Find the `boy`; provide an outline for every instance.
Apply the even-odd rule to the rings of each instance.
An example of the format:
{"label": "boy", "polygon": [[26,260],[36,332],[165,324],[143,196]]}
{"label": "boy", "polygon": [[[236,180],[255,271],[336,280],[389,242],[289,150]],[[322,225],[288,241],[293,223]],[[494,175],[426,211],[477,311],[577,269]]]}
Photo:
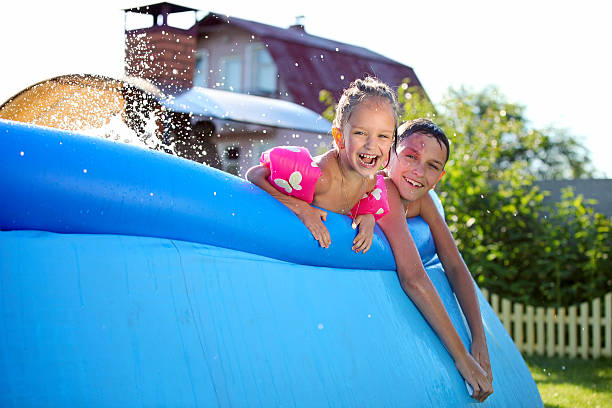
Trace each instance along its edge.
{"label": "boy", "polygon": [[[418,119],[404,123],[399,127],[394,151],[391,153],[386,182],[390,212],[377,222],[390,242],[396,260],[398,276],[406,293],[413,299],[415,289],[411,286],[419,269],[414,267],[414,258],[418,255],[406,223],[406,218],[421,215],[430,227],[438,255],[468,323],[472,338],[470,352],[487,375],[488,383],[479,384],[479,389],[474,389],[474,398],[483,401],[492,393],[492,374],[484,331],[477,296],[471,276],[460,255],[449,229],[429,193],[444,174],[444,168],[449,156],[449,141],[443,131],[434,123],[427,119]],[[446,318],[443,316],[433,316],[433,321]]]}

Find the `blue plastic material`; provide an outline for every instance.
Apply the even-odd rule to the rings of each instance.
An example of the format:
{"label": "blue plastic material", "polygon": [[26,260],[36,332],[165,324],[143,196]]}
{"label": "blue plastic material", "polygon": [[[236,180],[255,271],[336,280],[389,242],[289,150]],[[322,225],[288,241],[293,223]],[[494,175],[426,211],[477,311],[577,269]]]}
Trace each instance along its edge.
{"label": "blue plastic material", "polygon": [[[350,246],[354,233],[345,217],[331,213],[327,221],[333,241],[329,250],[320,249],[300,222],[280,204],[248,183],[212,169],[167,155],[59,131],[0,121],[0,197],[0,322],[0,406],[304,406],[427,406],[542,407],[538,390],[519,352],[486,301],[479,294],[493,368],[495,393],[482,405],[468,397],[465,385],[444,347],[398,284],[391,253],[382,234],[376,237],[373,250],[365,255],[351,253]],[[437,257],[427,225],[418,218],[409,223],[427,270],[465,344],[470,342],[462,315]]]}

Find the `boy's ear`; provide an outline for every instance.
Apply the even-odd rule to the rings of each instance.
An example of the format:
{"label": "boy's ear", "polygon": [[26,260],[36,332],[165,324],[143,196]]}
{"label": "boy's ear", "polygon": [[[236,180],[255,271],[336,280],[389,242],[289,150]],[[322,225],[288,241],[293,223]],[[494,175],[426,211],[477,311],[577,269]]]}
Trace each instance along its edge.
{"label": "boy's ear", "polygon": [[442,178],[445,174],[445,171],[443,170],[438,180],[434,185],[432,188],[432,189],[436,189],[434,188],[438,185],[437,184]]}
{"label": "boy's ear", "polygon": [[332,128],[332,135],[336,143],[336,144],[340,149],[344,149],[344,142],[341,131],[337,128]]}

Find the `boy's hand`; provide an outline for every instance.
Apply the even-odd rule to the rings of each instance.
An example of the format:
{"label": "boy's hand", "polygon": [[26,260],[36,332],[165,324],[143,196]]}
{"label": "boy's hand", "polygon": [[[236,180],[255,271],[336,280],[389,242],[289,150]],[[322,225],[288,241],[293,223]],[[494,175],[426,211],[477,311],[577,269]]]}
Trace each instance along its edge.
{"label": "boy's hand", "polygon": [[300,202],[304,204],[300,206],[299,210],[294,210],[295,213],[308,229],[316,240],[318,241],[321,247],[328,248],[331,243],[330,235],[328,230],[322,222],[326,220],[327,212],[312,206],[305,202]]}
{"label": "boy's hand", "polygon": [[354,229],[358,227],[359,231],[353,242],[352,250],[356,252],[361,252],[366,253],[370,249],[373,239],[373,232],[375,224],[375,217],[371,214],[362,214],[355,218],[352,224],[352,228]]}
{"label": "boy's hand", "polygon": [[470,351],[472,355],[481,367],[487,374],[490,380],[493,380],[492,372],[486,340],[478,338],[473,338],[471,346]]}
{"label": "boy's hand", "polygon": [[456,360],[455,363],[457,368],[464,379],[470,386],[472,390],[471,397],[481,402],[485,401],[493,392],[492,382],[491,379],[470,354],[465,353],[465,358],[461,360]]}

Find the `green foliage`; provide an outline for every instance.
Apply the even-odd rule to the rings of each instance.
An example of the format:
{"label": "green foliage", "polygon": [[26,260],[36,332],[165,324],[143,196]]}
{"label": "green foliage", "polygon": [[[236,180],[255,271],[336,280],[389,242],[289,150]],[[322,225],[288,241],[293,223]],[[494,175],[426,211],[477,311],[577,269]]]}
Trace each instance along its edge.
{"label": "green foliage", "polygon": [[[422,91],[405,83],[398,90],[399,101],[403,108],[403,120],[425,117],[432,119],[443,128],[451,141],[451,153],[445,175],[437,188],[445,208],[447,221],[468,266],[480,286],[509,299],[535,305],[567,305],[598,297],[612,290],[612,260],[610,256],[612,219],[594,212],[581,196],[575,196],[571,190],[566,190],[560,203],[546,206],[543,202],[545,194],[532,184],[535,179],[591,176],[593,172],[586,149],[566,132],[554,129],[538,130],[531,127],[525,117],[525,107],[508,102],[494,87],[471,93],[464,89],[450,90],[436,110]],[[321,99],[329,105],[325,116],[333,120],[333,99],[329,93],[321,92]]]}
{"label": "green foliage", "polygon": [[470,93],[463,89],[449,91],[438,112],[434,112],[430,104],[413,96],[416,92],[405,86],[399,96],[405,112],[404,119],[414,118],[413,114],[432,117],[445,130],[451,141],[451,157],[446,167],[447,173],[437,189],[444,204],[450,228],[467,263],[480,286],[507,298],[529,304],[544,305],[571,304],[603,295],[612,289],[612,260],[610,256],[612,219],[595,213],[580,196],[576,197],[571,190],[565,190],[561,201],[553,205],[543,205],[544,194],[532,184],[535,179],[545,176],[561,177],[567,175],[580,176],[591,175],[587,153],[576,140],[565,132],[550,133],[531,128],[524,116],[524,107],[507,102],[493,87],[478,93]]}
{"label": "green foliage", "polygon": [[324,112],[321,113],[322,116],[332,122],[335,116],[335,111],[336,103],[331,92],[327,90],[320,90],[319,95],[319,101],[325,104],[327,107]]}

